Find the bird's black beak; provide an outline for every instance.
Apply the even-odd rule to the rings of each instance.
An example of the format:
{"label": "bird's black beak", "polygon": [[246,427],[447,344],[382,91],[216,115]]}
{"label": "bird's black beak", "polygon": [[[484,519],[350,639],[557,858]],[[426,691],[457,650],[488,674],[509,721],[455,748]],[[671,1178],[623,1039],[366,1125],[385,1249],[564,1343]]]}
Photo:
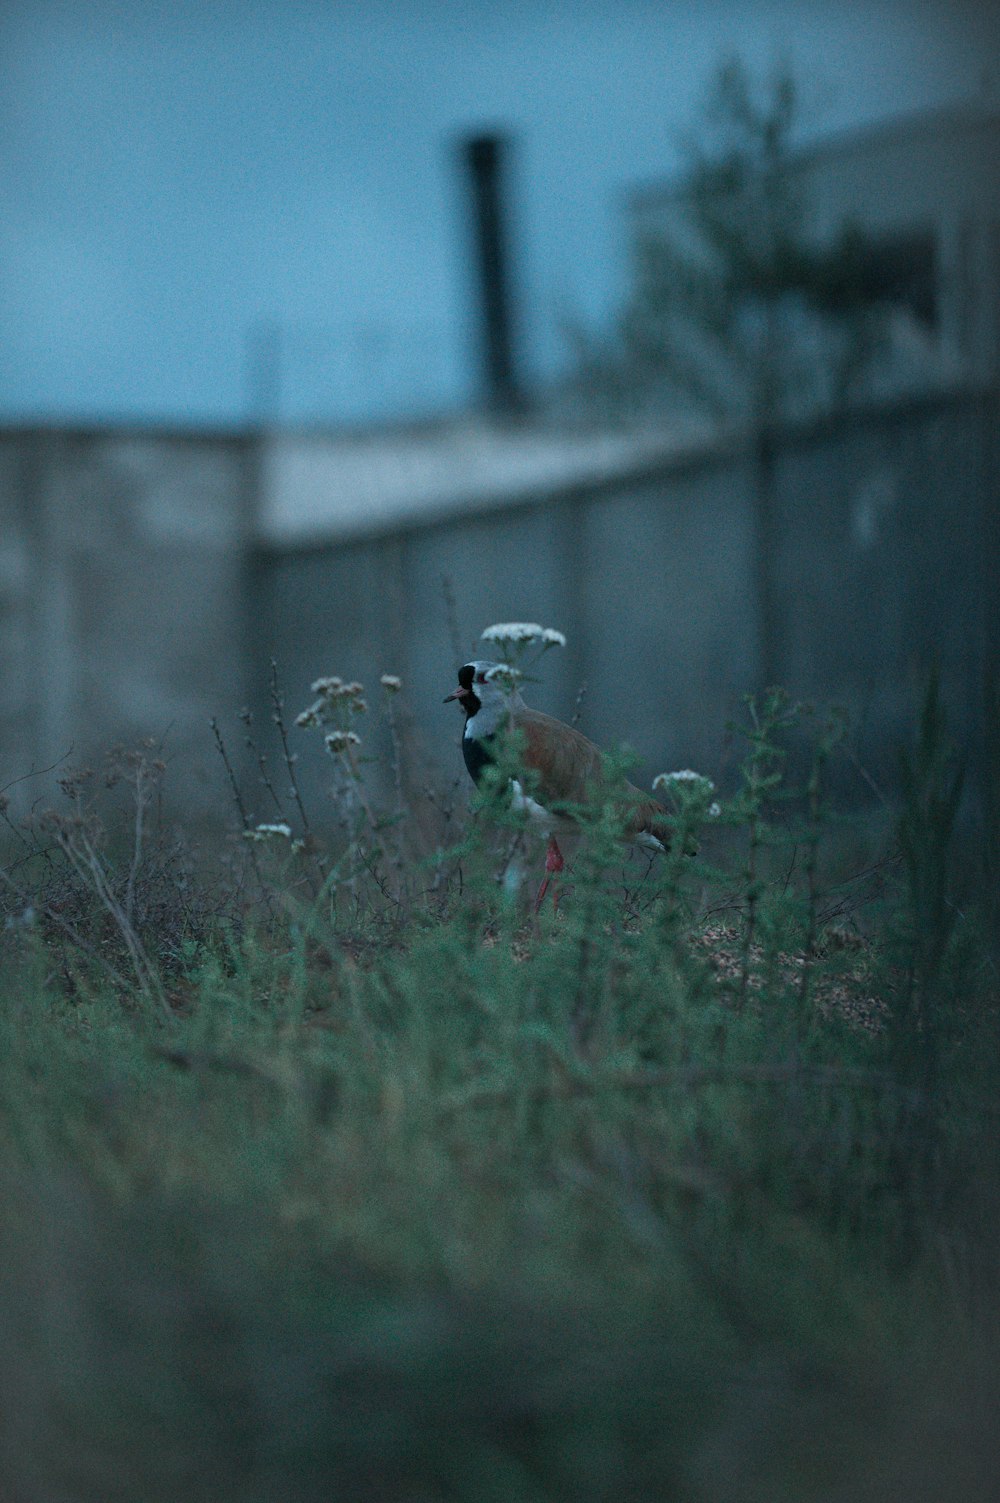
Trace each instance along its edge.
{"label": "bird's black beak", "polygon": [[465,687],[460,685],[454,692],[445,697],[442,703],[447,703],[457,699],[461,699],[468,695],[470,691]]}

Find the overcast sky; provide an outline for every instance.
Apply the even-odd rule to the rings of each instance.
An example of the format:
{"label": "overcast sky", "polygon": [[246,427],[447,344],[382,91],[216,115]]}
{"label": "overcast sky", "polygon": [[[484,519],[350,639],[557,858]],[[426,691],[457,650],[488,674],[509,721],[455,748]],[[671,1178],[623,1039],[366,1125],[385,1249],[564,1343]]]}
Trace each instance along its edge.
{"label": "overcast sky", "polygon": [[986,71],[1000,48],[997,0],[434,0],[3,0],[0,10],[0,418],[241,422],[246,416],[274,329],[280,330],[279,416],[291,421],[342,421],[425,412],[468,401],[474,389],[468,264],[452,142],[459,133],[493,124],[514,133],[519,147],[513,186],[520,310],[529,366],[542,373],[558,364],[558,314],[567,307],[593,323],[609,317],[624,288],[623,191],[678,169],[677,134],[692,124],[713,68],[734,51],[759,69],[787,57],[806,87],[814,136],[996,91]]}

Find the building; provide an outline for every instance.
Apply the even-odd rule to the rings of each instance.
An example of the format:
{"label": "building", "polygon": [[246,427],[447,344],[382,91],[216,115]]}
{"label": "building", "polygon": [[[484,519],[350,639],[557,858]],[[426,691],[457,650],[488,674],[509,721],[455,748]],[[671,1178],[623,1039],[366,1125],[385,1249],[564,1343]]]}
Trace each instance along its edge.
{"label": "building", "polygon": [[[801,204],[808,240],[818,247],[832,247],[846,226],[861,236],[863,253],[851,272],[854,289],[880,302],[887,321],[887,347],[869,367],[859,390],[865,396],[884,397],[996,381],[1000,359],[1000,112],[983,104],[924,114],[830,139],[796,154],[789,162],[789,190]],[[625,210],[630,242],[637,250],[658,240],[692,250],[690,189],[684,182],[645,186],[628,194]],[[838,354],[804,309],[790,297],[783,311],[790,342],[805,356],[800,393],[821,366],[829,373]]]}

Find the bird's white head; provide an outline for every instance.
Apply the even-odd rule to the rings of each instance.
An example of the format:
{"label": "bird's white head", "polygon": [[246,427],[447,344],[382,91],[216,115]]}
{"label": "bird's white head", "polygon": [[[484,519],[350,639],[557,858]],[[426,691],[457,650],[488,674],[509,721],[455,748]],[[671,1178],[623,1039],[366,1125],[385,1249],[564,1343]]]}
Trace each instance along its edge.
{"label": "bird's white head", "polygon": [[512,710],[523,707],[516,671],[505,664],[484,660],[472,660],[461,667],[458,673],[459,687],[445,698],[444,703],[458,700],[467,718],[466,732],[480,738],[492,735],[505,720]]}

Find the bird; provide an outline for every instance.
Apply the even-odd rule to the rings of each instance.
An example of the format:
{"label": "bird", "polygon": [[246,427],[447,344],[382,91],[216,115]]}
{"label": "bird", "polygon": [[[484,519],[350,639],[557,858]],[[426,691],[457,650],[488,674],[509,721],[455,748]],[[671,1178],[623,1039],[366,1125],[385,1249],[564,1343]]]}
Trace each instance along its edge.
{"label": "bird", "polygon": [[[531,825],[548,836],[544,876],[533,906],[538,913],[552,877],[566,864],[555,834],[579,828],[569,809],[591,803],[605,776],[600,748],[573,726],[526,705],[508,665],[476,658],[458,668],[458,686],[443,702],[459,701],[465,715],[462,748],[466,768],[477,786],[500,755],[505,736],[517,734],[519,759],[529,777],[530,793],[518,777],[510,778],[511,809],[526,814]],[[652,850],[662,852],[670,846],[670,823],[664,807],[626,781],[616,797],[620,805],[623,835]]]}

